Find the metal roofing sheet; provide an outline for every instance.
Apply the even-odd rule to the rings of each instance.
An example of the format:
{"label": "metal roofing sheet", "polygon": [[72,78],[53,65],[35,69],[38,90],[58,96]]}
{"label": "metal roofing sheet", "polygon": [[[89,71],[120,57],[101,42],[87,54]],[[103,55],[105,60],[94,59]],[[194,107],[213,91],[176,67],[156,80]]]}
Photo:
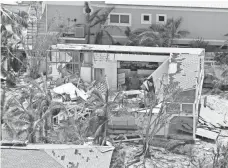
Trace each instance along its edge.
{"label": "metal roofing sheet", "polygon": [[205,51],[203,50],[205,49],[197,48],[178,48],[154,47],[150,47],[132,46],[127,46],[109,45],[102,45],[84,44],[58,44],[52,46],[52,49],[72,50],[91,51],[110,52],[119,52],[138,53],[159,53],[163,54],[176,53],[181,53],[196,54],[200,54]]}

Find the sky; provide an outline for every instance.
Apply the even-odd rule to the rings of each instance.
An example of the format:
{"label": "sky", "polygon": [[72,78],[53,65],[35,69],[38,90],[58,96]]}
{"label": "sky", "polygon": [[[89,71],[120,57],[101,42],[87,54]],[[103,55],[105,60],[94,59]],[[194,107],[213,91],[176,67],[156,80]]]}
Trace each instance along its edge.
{"label": "sky", "polygon": [[[131,2],[131,4],[143,4],[141,3],[148,4],[154,4],[152,5],[161,4],[167,5],[172,4],[186,4],[191,5],[192,3],[193,7],[195,4],[199,5],[203,4],[201,5],[214,6],[224,6],[228,7],[228,1],[226,0],[105,0],[106,2],[113,3],[117,3],[117,2],[121,4],[122,3]],[[14,4],[16,4],[16,2],[20,2],[22,1],[6,0],[1,0],[1,3]],[[69,1],[85,1],[83,0],[66,0]],[[53,1],[62,1],[60,0],[51,0]],[[96,0],[89,0],[92,1],[98,1]],[[101,1],[103,0],[99,0]]]}

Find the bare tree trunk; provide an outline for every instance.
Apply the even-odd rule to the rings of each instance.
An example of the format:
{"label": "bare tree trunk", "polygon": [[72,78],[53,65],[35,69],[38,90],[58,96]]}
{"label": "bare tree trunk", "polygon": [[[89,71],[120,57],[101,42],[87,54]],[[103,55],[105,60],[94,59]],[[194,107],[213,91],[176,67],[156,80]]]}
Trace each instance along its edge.
{"label": "bare tree trunk", "polygon": [[29,141],[31,143],[36,143],[36,138],[35,133],[37,132],[31,132],[33,133],[28,133],[30,134]]}
{"label": "bare tree trunk", "polygon": [[87,44],[90,44],[90,25],[88,25],[87,36]]}
{"label": "bare tree trunk", "polygon": [[89,22],[90,16],[89,12],[87,15],[86,13],[86,21],[87,35],[87,44],[90,44],[90,23]]}
{"label": "bare tree trunk", "polygon": [[48,138],[48,120],[49,119],[45,118],[44,123],[44,139],[45,137],[44,142],[47,143],[48,143],[47,136]]}
{"label": "bare tree trunk", "polygon": [[107,89],[105,100],[106,104],[105,109],[105,118],[104,133],[102,145],[105,145],[106,144],[106,140],[108,127],[108,109],[109,111],[108,106],[108,102],[109,92]]}

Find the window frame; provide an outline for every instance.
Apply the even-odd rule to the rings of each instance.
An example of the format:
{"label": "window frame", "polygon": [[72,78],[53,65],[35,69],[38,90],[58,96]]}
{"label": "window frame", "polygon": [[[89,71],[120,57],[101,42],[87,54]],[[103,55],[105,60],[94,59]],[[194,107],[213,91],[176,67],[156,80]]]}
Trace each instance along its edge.
{"label": "window frame", "polygon": [[[162,24],[166,24],[167,20],[167,14],[156,14],[156,23]],[[164,16],[164,21],[159,21],[159,16]]]}
{"label": "window frame", "polygon": [[[141,24],[152,24],[152,14],[146,13],[142,13],[141,16]],[[144,18],[145,15],[148,15],[149,17],[149,21],[145,21]]]}
{"label": "window frame", "polygon": [[[125,26],[131,26],[131,13],[111,13],[109,14],[108,25]],[[129,23],[120,23],[120,16],[122,15],[128,15],[129,17]],[[111,18],[111,15],[118,15],[119,17],[119,23],[112,23],[110,22]]]}

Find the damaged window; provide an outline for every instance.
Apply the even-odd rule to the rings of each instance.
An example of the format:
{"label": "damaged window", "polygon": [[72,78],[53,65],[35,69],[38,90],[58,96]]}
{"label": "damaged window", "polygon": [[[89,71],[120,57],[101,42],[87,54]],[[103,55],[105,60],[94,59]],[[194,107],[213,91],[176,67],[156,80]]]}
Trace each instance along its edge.
{"label": "damaged window", "polygon": [[80,53],[75,51],[67,51],[69,52],[63,51],[53,51],[51,54],[51,55],[47,61],[48,61],[48,74],[53,77],[54,80],[61,79],[59,78],[64,78],[68,76],[77,75],[79,76],[80,74],[80,66],[84,61],[84,53]]}

